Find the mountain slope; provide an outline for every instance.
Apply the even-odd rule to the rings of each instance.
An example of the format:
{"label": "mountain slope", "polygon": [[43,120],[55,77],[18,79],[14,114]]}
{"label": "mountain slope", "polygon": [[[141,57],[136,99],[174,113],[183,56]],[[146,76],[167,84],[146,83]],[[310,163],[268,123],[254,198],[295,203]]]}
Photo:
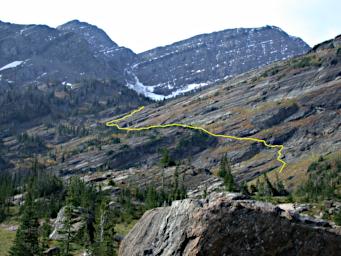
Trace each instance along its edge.
{"label": "mountain slope", "polygon": [[128,48],[121,47],[111,40],[105,32],[96,26],[77,20],[73,20],[55,28],[41,25],[19,25],[0,22],[0,85],[4,87],[28,85],[41,85],[52,81],[57,82],[74,83],[90,79],[108,80],[112,79],[148,97],[158,100],[173,97],[209,84],[213,84],[226,78],[272,62],[305,53],[310,47],[300,39],[290,36],[277,27],[270,26],[250,29],[233,29],[201,35],[163,47],[159,47],[137,55]]}
{"label": "mountain slope", "polygon": [[[280,62],[255,70],[243,74],[191,96],[182,97],[169,102],[163,106],[148,106],[141,112],[133,116],[126,124],[133,123],[135,127],[157,124],[178,123],[189,124],[202,127],[214,133],[232,135],[242,137],[253,137],[263,139],[272,144],[284,144],[284,155],[288,166],[280,175],[285,181],[292,185],[299,182],[306,173],[306,169],[311,162],[320,155],[339,152],[341,147],[340,128],[341,119],[340,114],[341,77],[340,68],[341,63],[340,36],[333,40],[320,46],[315,50],[303,56]],[[164,147],[169,148],[171,157],[176,160],[182,161],[190,158],[192,165],[214,171],[218,168],[217,164],[224,153],[228,155],[234,165],[235,174],[238,180],[251,180],[265,172],[276,170],[279,165],[274,156],[275,152],[264,148],[260,143],[239,142],[234,140],[220,139],[215,139],[186,130],[173,128],[141,134],[134,140],[127,141],[130,148],[122,153],[116,152],[111,159],[111,168],[122,168],[144,164],[152,164],[158,157],[157,148]],[[135,158],[130,166],[128,159]]]}
{"label": "mountain slope", "polygon": [[124,68],[132,63],[137,60],[137,55],[133,51],[129,49],[124,47],[120,47],[114,42],[110,38],[103,30],[93,25],[89,24],[85,22],[81,22],[77,20],[74,20],[57,27],[58,30],[64,31],[73,32],[84,38],[89,44],[93,50],[96,57],[104,59],[108,61],[113,68],[123,74]]}
{"label": "mountain slope", "polygon": [[118,105],[122,112],[130,106],[136,106],[149,102],[144,98],[125,86],[124,71],[125,67],[136,57],[131,50],[120,47],[109,38],[103,31],[92,25],[76,21],[72,21],[56,29],[41,25],[19,25],[0,22],[0,106],[2,110],[0,116],[0,126],[6,129],[13,127],[19,128],[26,123],[44,122],[48,118],[58,119],[67,116],[73,116],[97,112],[108,106]]}
{"label": "mountain slope", "polygon": [[[306,55],[272,64],[240,75],[208,88],[194,95],[183,96],[168,102],[163,102],[147,105],[143,111],[122,122],[120,126],[146,126],[158,124],[177,123],[190,124],[202,127],[214,133],[264,139],[271,144],[283,144],[285,160],[288,164],[286,168],[280,175],[289,187],[298,184],[305,176],[308,165],[321,155],[340,152],[340,106],[341,72],[340,37],[318,47]],[[135,171],[130,171],[138,182],[160,176],[159,164],[161,148],[168,148],[171,159],[181,162],[190,162],[191,167],[216,173],[219,161],[225,153],[231,161],[237,181],[251,181],[263,173],[278,170],[279,164],[275,158],[275,150],[266,149],[262,144],[215,138],[194,131],[178,128],[160,129],[151,131],[123,133],[104,125],[106,121],[121,117],[121,113],[138,106],[138,101],[133,104],[121,105],[119,98],[111,105],[101,105],[100,111],[93,115],[76,115],[29,129],[27,133],[40,138],[55,151],[59,152],[55,159],[51,159],[51,155],[43,152],[41,161],[47,165],[50,170],[62,174],[75,174],[92,170],[125,170],[133,166],[142,172],[141,176]],[[2,138],[5,154],[1,156],[6,164],[12,158],[12,166],[19,168],[27,155],[15,156],[18,149],[24,147],[25,143],[8,134],[2,129]],[[86,106],[86,101],[80,99],[82,109]]]}
{"label": "mountain slope", "polygon": [[[290,36],[277,27],[271,26],[260,27],[262,28],[236,29],[231,29],[213,33],[200,35],[163,47],[153,49],[138,55],[139,59],[127,72],[127,80],[130,87],[169,97],[207,85],[215,83],[222,80],[227,77],[242,73],[247,71],[276,61],[281,60],[305,53],[310,49],[308,45],[298,38]],[[163,98],[160,96],[154,95],[155,98]]]}
{"label": "mountain slope", "polygon": [[[124,80],[123,73],[124,66],[135,56],[130,50],[119,47],[107,37],[105,33],[97,28],[89,25],[83,28],[88,32],[82,34],[71,28],[75,22],[72,22],[56,29],[41,25],[19,25],[0,22],[0,70],[1,77],[0,82],[1,86],[34,84],[38,85],[50,81],[64,81],[72,83],[88,79],[114,79],[123,84]],[[21,64],[14,67],[2,69],[12,62]],[[116,50],[110,54],[108,58],[103,58],[109,50]]]}

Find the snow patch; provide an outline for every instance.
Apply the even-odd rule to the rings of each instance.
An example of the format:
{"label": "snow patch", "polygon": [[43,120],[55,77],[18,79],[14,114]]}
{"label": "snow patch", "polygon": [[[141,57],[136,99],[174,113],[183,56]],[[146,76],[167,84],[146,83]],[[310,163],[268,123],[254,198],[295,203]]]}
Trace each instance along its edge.
{"label": "snow patch", "polygon": [[[160,84],[152,86],[147,86],[140,82],[137,76],[130,70],[126,70],[126,71],[134,80],[134,82],[127,82],[126,86],[131,89],[135,91],[139,94],[141,94],[155,101],[160,101],[166,99],[173,98],[177,96],[196,89],[206,86],[210,84],[209,82],[203,83],[197,83],[189,84],[180,89],[179,89],[175,91],[170,94],[166,95],[157,94],[153,92],[155,88],[160,86]],[[168,85],[169,89],[173,88],[169,83]]]}
{"label": "snow patch", "polygon": [[200,69],[202,70],[198,70],[194,73],[200,73],[205,71],[205,69]]}
{"label": "snow patch", "polygon": [[165,99],[165,96],[163,95],[153,93],[154,89],[153,87],[146,86],[142,83],[141,83],[136,75],[131,71],[127,70],[126,72],[134,78],[134,82],[133,83],[129,82],[126,83],[127,87],[134,90],[139,94],[141,94],[151,99],[156,101],[160,101]]}
{"label": "snow patch", "polygon": [[64,81],[63,80],[62,85],[64,85],[72,87],[72,84],[68,82]]}
{"label": "snow patch", "polygon": [[199,84],[193,83],[195,84],[191,84],[187,85],[180,89],[171,93],[171,94],[164,97],[167,99],[172,98],[185,93],[191,91],[195,90],[208,85],[210,83],[197,83]]}
{"label": "snow patch", "polygon": [[1,68],[0,67],[0,71],[2,71],[8,69],[14,68],[21,65],[24,61],[14,61],[6,65]]}

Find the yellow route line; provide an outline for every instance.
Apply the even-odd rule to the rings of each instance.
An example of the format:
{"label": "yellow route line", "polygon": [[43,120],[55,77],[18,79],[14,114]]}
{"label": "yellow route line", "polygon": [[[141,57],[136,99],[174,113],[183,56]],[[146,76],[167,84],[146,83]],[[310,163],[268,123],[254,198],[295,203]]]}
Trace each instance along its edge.
{"label": "yellow route line", "polygon": [[203,132],[212,136],[217,137],[237,140],[240,141],[252,141],[261,143],[265,146],[269,148],[277,148],[277,156],[276,160],[281,163],[281,166],[278,172],[282,172],[287,164],[286,162],[282,160],[282,151],[285,147],[282,145],[275,145],[269,144],[264,140],[256,138],[248,137],[240,137],[228,135],[220,134],[216,134],[209,131],[204,128],[197,126],[183,124],[175,123],[166,124],[158,125],[153,125],[141,127],[121,127],[118,123],[126,119],[143,110],[144,106],[139,108],[123,116],[123,117],[106,122],[106,126],[111,127],[115,127],[120,130],[127,131],[141,131],[145,130],[165,128],[174,127],[180,127],[188,129],[199,130]]}

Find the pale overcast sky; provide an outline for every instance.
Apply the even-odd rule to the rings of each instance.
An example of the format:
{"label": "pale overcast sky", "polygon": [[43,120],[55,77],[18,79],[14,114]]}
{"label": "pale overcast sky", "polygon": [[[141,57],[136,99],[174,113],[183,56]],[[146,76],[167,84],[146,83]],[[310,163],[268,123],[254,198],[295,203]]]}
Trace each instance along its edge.
{"label": "pale overcast sky", "polygon": [[0,0],[0,21],[24,24],[45,24],[54,27],[73,19],[78,19],[96,25],[105,30],[112,39],[121,46],[125,46],[139,52],[187,38],[198,34],[211,32],[230,28],[245,27],[258,27],[266,25],[274,25],[280,27],[289,34],[300,37],[312,46],[317,43],[332,38],[341,33],[341,0],[211,0],[82,0],[60,0],[56,1],[42,0]]}

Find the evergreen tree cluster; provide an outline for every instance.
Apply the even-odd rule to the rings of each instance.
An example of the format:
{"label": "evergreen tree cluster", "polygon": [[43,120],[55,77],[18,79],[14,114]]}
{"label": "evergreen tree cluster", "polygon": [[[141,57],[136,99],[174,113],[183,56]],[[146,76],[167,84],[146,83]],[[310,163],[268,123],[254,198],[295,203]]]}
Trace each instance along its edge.
{"label": "evergreen tree cluster", "polygon": [[[36,207],[34,203],[34,199],[31,188],[29,188],[27,194],[25,198],[25,203],[23,207],[23,211],[21,217],[20,225],[17,231],[15,240],[13,245],[10,251],[10,256],[34,256],[42,254],[42,248],[39,242],[39,220],[36,211]],[[32,184],[29,185],[32,186]]]}
{"label": "evergreen tree cluster", "polygon": [[298,197],[300,197],[304,200],[310,202],[317,202],[328,199],[341,199],[340,187],[341,185],[341,157],[336,157],[333,159],[325,159],[321,156],[318,161],[313,162],[308,168],[308,180],[298,188],[295,194]]}
{"label": "evergreen tree cluster", "polygon": [[250,188],[244,187],[244,190],[246,190],[248,194],[257,196],[257,199],[264,197],[285,196],[288,196],[289,194],[285,187],[283,182],[279,178],[276,172],[276,178],[274,182],[271,182],[268,177],[266,173],[263,174],[263,175],[256,180],[256,184],[251,184]]}
{"label": "evergreen tree cluster", "polygon": [[6,219],[10,212],[11,201],[11,197],[14,195],[15,189],[14,177],[8,173],[6,172],[2,172],[4,173],[0,173],[0,222],[1,222]]}
{"label": "evergreen tree cluster", "polygon": [[172,201],[184,199],[187,197],[187,193],[186,188],[183,181],[179,176],[179,166],[177,166],[175,170],[171,184],[167,186],[163,183],[161,189],[158,191],[155,186],[151,184],[145,189],[143,198],[145,202],[145,208],[150,209],[166,205],[170,205]]}
{"label": "evergreen tree cluster", "polygon": [[282,181],[276,175],[276,180],[273,185],[265,173],[261,177],[256,180],[256,185],[250,185],[250,189],[245,181],[238,184],[235,182],[230,162],[225,155],[223,156],[220,162],[220,168],[219,166],[218,176],[222,178],[224,182],[224,186],[226,190],[231,192],[238,191],[244,194],[249,195],[256,195],[262,197],[280,196],[284,196],[289,195]]}
{"label": "evergreen tree cluster", "polygon": [[[96,189],[92,184],[87,184],[78,177],[72,177],[69,181],[67,187],[66,203],[64,209],[64,216],[63,227],[60,231],[63,238],[60,242],[61,251],[61,255],[64,256],[70,255],[73,250],[73,245],[76,244],[82,245],[87,250],[90,255],[114,255],[114,227],[115,225],[114,210],[109,207],[109,199],[107,195],[100,190]],[[72,226],[73,217],[75,210],[79,210],[81,219],[84,224],[84,228],[77,233]]]}
{"label": "evergreen tree cluster", "polygon": [[[10,252],[10,256],[24,256],[42,255],[45,250],[49,248],[49,235],[52,231],[50,224],[50,218],[56,218],[58,212],[63,208],[63,220],[62,225],[58,232],[61,236],[59,243],[60,255],[65,256],[72,255],[78,247],[85,248],[89,255],[115,255],[117,247],[115,240],[115,224],[120,223],[130,224],[132,220],[139,219],[146,210],[156,207],[170,204],[174,200],[186,198],[186,191],[183,178],[179,173],[180,168],[176,167],[172,180],[158,188],[152,183],[141,189],[137,187],[122,187],[117,201],[111,202],[111,197],[100,189],[101,187],[86,183],[78,177],[70,177],[66,183],[49,173],[35,160],[32,166],[32,170],[24,177],[15,182],[12,176],[5,176],[0,181],[2,193],[0,199],[4,201],[9,200],[21,188],[20,192],[24,194],[24,203],[20,208],[20,222],[16,237]],[[80,220],[83,224],[80,230],[76,229],[74,224]]]}
{"label": "evergreen tree cluster", "polygon": [[115,109],[120,113],[124,113],[131,109],[149,102],[149,100],[143,96],[139,95],[135,92],[126,88],[123,84],[120,84],[113,80],[107,81],[103,81],[91,79],[85,79],[76,84],[77,88],[76,90],[62,84],[62,81],[48,81],[49,85],[45,91],[39,89],[37,85],[26,86],[18,90],[17,86],[11,87],[0,88],[0,120],[0,124],[19,124],[39,118],[48,117],[52,120],[68,117],[71,115],[79,115],[92,113],[96,113],[108,107],[120,106]]}
{"label": "evergreen tree cluster", "polygon": [[85,128],[86,127],[82,125],[80,126],[73,126],[65,124],[60,124],[59,126],[58,124],[57,131],[58,135],[63,136],[78,136],[82,137],[87,135],[89,134],[89,130]]}
{"label": "evergreen tree cluster", "polygon": [[218,174],[219,177],[223,178],[224,184],[226,190],[232,192],[237,190],[237,187],[232,174],[232,170],[231,165],[229,161],[226,156],[223,156],[220,163],[220,166]]}
{"label": "evergreen tree cluster", "polygon": [[[36,170],[25,186],[25,202],[21,209],[21,214],[20,225],[17,232],[16,237],[10,252],[10,256],[32,256],[43,255],[43,251],[49,248],[49,235],[52,231],[49,222],[50,212],[46,206],[47,198],[57,192],[64,196],[58,210],[64,206],[64,212],[63,225],[59,233],[63,236],[59,243],[61,256],[71,255],[74,249],[74,245],[78,244],[85,248],[92,255],[115,255],[114,246],[114,232],[115,221],[114,212],[109,206],[108,198],[103,192],[95,190],[94,186],[87,184],[78,178],[71,178],[65,188],[60,184],[58,178],[47,175],[43,176],[42,171]],[[85,224],[82,230],[76,233],[73,225],[74,211],[81,208],[80,217]],[[41,205],[40,196],[43,196],[45,205]],[[61,187],[64,191],[60,191]]]}
{"label": "evergreen tree cluster", "polygon": [[169,152],[170,151],[166,148],[164,148],[161,150],[162,156],[161,154],[161,159],[160,161],[161,167],[168,167],[176,165],[175,161],[171,159]]}
{"label": "evergreen tree cluster", "polygon": [[18,141],[23,144],[23,147],[21,149],[21,154],[33,155],[31,154],[33,153],[39,153],[43,152],[46,148],[45,144],[42,138],[38,136],[30,135],[26,133],[21,133],[21,134],[17,136]]}

